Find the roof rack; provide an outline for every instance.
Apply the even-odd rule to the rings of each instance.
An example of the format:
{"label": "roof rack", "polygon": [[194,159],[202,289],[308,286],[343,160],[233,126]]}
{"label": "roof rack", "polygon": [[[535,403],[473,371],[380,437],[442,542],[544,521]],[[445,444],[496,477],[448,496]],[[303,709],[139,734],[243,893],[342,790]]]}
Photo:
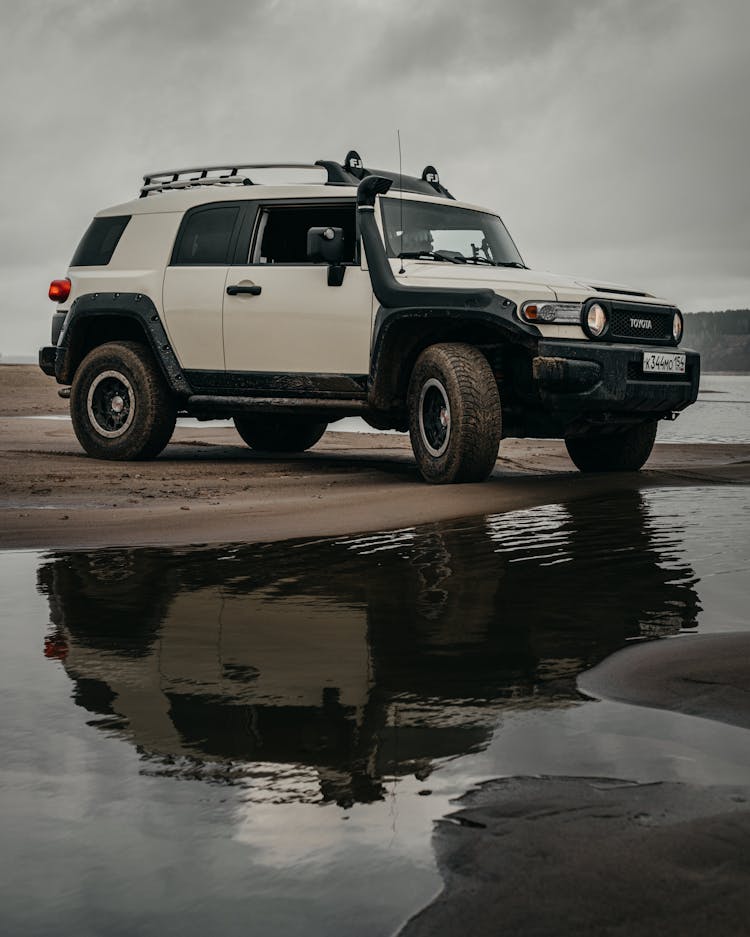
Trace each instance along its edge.
{"label": "roof rack", "polygon": [[[238,162],[213,166],[193,167],[160,171],[147,173],[143,178],[144,183],[140,191],[140,197],[144,197],[152,193],[173,189],[181,189],[204,185],[229,184],[252,185],[253,181],[244,174],[244,170],[289,169],[319,170],[321,167],[313,163],[252,163]],[[225,175],[215,175],[221,172]]]}
{"label": "roof rack", "polygon": [[143,185],[140,190],[140,197],[164,191],[211,185],[254,185],[252,179],[244,174],[246,170],[288,169],[295,170],[324,170],[326,175],[325,185],[348,186],[356,187],[363,178],[370,175],[379,175],[392,180],[394,190],[424,194],[452,199],[452,195],[440,183],[438,174],[433,166],[426,166],[420,178],[395,172],[365,168],[357,151],[349,150],[343,164],[332,161],[319,160],[314,163],[285,162],[281,163],[238,163],[167,170],[147,173],[143,178]]}

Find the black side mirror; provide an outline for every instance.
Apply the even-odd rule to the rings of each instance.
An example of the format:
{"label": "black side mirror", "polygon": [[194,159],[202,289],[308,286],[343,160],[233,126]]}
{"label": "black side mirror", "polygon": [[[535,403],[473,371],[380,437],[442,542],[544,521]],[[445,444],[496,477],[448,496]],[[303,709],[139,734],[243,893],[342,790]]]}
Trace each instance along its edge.
{"label": "black side mirror", "polygon": [[308,230],[307,237],[307,258],[314,263],[340,264],[344,257],[344,237],[342,228],[332,227],[313,227]]}
{"label": "black side mirror", "polygon": [[346,268],[342,264],[345,253],[345,249],[343,229],[336,227],[316,227],[308,229],[307,240],[307,258],[314,263],[325,263],[329,264],[328,275],[328,286],[341,286]]}

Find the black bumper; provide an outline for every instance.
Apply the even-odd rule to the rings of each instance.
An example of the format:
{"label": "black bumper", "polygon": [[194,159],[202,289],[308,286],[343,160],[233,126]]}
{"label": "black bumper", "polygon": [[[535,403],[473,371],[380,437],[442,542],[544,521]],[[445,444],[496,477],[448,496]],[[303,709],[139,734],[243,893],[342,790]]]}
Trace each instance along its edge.
{"label": "black bumper", "polygon": [[40,369],[48,376],[55,376],[55,363],[57,351],[57,346],[45,346],[39,350],[38,361]]}
{"label": "black bumper", "polygon": [[[577,341],[541,340],[532,365],[534,383],[545,409],[591,416],[608,414],[613,417],[651,413],[660,416],[683,409],[693,403],[698,395],[700,375],[700,355],[696,352],[670,346],[658,347],[651,345],[622,345]],[[643,372],[644,351],[668,354],[680,353],[686,356],[686,373],[655,374]]]}

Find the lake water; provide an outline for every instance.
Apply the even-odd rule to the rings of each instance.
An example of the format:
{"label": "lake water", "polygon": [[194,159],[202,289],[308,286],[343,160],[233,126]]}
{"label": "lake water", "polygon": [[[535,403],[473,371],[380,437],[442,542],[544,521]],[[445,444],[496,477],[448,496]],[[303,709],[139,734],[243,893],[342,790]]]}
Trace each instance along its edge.
{"label": "lake water", "polygon": [[541,773],[750,785],[748,731],[680,714],[583,699],[576,687],[578,675],[630,641],[748,629],[747,583],[750,572],[750,491],[744,486],[624,491],[603,501],[579,500],[505,514],[373,535],[261,546],[2,554],[1,572],[3,653],[0,657],[0,799],[0,933],[29,935],[383,935],[392,933],[441,888],[431,845],[433,821],[452,810],[452,800],[489,777]]}
{"label": "lake water", "polygon": [[695,404],[683,411],[675,422],[662,421],[659,427],[658,442],[687,443],[691,442],[720,443],[750,443],[750,375],[740,374],[708,374],[702,375],[699,396]]}

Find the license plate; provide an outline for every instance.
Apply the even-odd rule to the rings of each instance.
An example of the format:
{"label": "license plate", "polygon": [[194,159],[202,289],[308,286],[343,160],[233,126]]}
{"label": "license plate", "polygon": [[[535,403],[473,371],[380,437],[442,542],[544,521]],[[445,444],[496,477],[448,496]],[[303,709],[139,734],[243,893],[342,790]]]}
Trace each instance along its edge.
{"label": "license plate", "polygon": [[684,374],[686,369],[686,355],[677,353],[669,353],[643,352],[643,369],[644,373],[679,373]]}

